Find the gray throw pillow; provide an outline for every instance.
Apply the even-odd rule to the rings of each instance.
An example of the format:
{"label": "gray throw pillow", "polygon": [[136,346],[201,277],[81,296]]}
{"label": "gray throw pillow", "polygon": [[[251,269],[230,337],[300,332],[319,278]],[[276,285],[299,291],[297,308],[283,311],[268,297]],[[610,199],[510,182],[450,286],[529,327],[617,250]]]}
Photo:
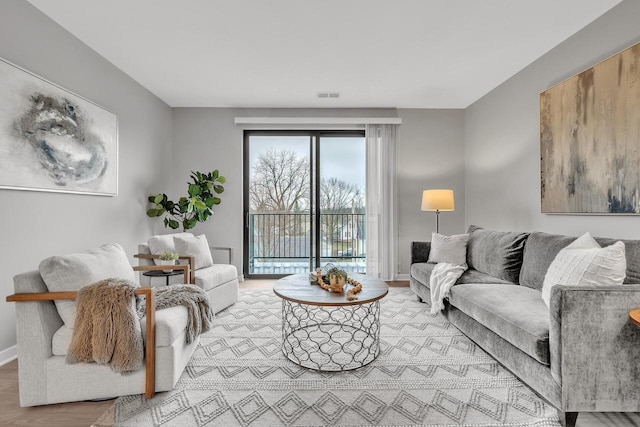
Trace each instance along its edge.
{"label": "gray throw pillow", "polygon": [[529,233],[513,232],[504,232],[488,230],[472,225],[470,225],[468,232],[470,236],[467,251],[467,258],[468,266],[483,273],[508,281],[515,284],[519,283],[520,270],[522,266],[524,249]]}
{"label": "gray throw pillow", "polygon": [[431,247],[429,254],[428,262],[435,263],[439,263],[444,262],[459,265],[466,265],[467,244],[469,239],[469,234],[464,234],[447,236],[433,232],[432,234]]}

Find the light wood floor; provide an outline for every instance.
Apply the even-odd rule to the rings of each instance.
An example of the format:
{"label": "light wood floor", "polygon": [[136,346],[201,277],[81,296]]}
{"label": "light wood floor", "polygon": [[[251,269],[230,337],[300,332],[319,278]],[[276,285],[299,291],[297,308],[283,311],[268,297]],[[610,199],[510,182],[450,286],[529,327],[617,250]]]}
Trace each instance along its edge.
{"label": "light wood floor", "polygon": [[[18,388],[18,361],[13,361],[0,367],[0,426],[82,427],[89,426],[101,416],[111,405],[113,400],[98,402],[82,402],[59,404],[28,408],[19,407]],[[620,414],[580,413],[576,427],[640,427],[640,414],[636,413]],[[240,284],[240,288],[271,288],[274,280],[246,280]],[[409,283],[405,281],[387,282],[391,287],[407,287]]]}

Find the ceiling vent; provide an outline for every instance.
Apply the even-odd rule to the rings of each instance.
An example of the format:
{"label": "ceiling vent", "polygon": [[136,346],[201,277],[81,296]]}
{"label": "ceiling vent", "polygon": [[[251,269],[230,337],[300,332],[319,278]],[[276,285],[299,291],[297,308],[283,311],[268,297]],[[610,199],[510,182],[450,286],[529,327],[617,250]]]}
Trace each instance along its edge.
{"label": "ceiling vent", "polygon": [[340,92],[317,92],[317,98],[331,98],[335,99],[340,97]]}

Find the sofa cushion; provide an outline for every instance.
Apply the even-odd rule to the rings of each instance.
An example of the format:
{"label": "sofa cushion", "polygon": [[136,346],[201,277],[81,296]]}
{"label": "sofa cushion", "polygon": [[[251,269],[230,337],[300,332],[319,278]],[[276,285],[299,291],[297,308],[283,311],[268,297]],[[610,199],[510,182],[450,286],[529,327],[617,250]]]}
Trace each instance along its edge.
{"label": "sofa cushion", "polygon": [[[541,290],[543,286],[545,276],[552,262],[560,251],[571,243],[576,240],[576,237],[538,232],[532,232],[526,242],[520,279],[520,284],[535,289]],[[625,244],[626,270],[625,284],[636,284],[640,283],[640,240],[625,240],[619,239]],[[603,248],[613,244],[619,240],[605,238],[594,238]]]}
{"label": "sofa cushion", "polygon": [[451,290],[449,300],[451,304],[504,339],[541,363],[550,365],[549,350],[549,313],[548,309],[542,300],[539,291],[519,285],[464,284],[454,286]]}
{"label": "sofa cushion", "polygon": [[552,287],[558,284],[573,286],[586,286],[590,285],[601,286],[622,285],[625,277],[626,266],[625,247],[623,243],[619,241],[613,244],[603,248],[592,238],[590,234],[586,233],[560,251],[549,267],[544,279],[542,291],[542,298],[546,305],[550,307],[550,297]]}
{"label": "sofa cushion", "polygon": [[[50,292],[78,291],[83,287],[104,279],[113,278],[123,279],[135,282],[135,274],[124,250],[118,243],[104,245],[95,249],[80,253],[49,257],[40,263],[39,270],[44,282]],[[60,316],[67,327],[73,328],[76,310],[75,301],[63,300],[54,301]]]}
{"label": "sofa cushion", "polygon": [[215,265],[195,271],[195,285],[198,286],[206,291],[208,291],[221,285],[237,278],[237,270],[234,265],[224,264],[215,264]]}
{"label": "sofa cushion", "polygon": [[195,266],[193,267],[197,270],[212,266],[213,262],[212,256],[206,236],[203,234],[198,236],[175,236],[174,240],[176,251],[182,256],[190,256],[195,258]]}
{"label": "sofa cushion", "polygon": [[[512,284],[512,283],[472,269],[467,269],[457,281],[456,285],[460,284],[479,283],[504,284]],[[436,264],[434,263],[416,263],[411,265],[410,272],[412,277],[428,288],[430,288],[430,276],[433,269]]]}
{"label": "sofa cushion", "polygon": [[465,234],[448,236],[433,232],[432,234],[431,247],[428,258],[428,262],[433,263],[449,263],[457,265],[466,265],[466,251],[469,235]]}
{"label": "sofa cushion", "polygon": [[467,263],[469,267],[484,273],[515,284],[519,283],[519,275],[522,264],[524,247],[529,233],[511,232],[501,232],[488,230],[472,225],[468,231],[470,235],[469,241],[467,247]]}
{"label": "sofa cushion", "polygon": [[[156,311],[156,347],[164,347],[169,346],[179,337],[183,334],[186,328],[188,317],[187,307],[177,306]],[[66,356],[70,344],[72,339],[73,330],[64,325],[53,334],[52,345],[52,351],[54,356]],[[146,343],[146,316],[140,320],[141,324],[143,338]]]}
{"label": "sofa cushion", "polygon": [[[160,255],[163,251],[167,251],[177,253],[176,247],[174,241],[174,237],[193,237],[193,234],[189,233],[172,233],[174,234],[160,235],[155,235],[150,237],[147,242],[148,247],[151,254],[156,255]],[[154,263],[158,264],[157,260],[153,259]],[[144,251],[139,252],[144,254]]]}

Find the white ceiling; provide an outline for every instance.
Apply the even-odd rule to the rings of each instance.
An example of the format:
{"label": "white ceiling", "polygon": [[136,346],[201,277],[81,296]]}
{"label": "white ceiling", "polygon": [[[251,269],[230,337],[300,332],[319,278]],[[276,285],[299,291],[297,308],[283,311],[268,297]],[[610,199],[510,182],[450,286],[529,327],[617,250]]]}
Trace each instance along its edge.
{"label": "white ceiling", "polygon": [[[173,107],[335,107],[465,108],[621,1],[619,0],[234,0],[27,0],[142,85]],[[317,99],[316,92],[340,91],[340,99]]]}

